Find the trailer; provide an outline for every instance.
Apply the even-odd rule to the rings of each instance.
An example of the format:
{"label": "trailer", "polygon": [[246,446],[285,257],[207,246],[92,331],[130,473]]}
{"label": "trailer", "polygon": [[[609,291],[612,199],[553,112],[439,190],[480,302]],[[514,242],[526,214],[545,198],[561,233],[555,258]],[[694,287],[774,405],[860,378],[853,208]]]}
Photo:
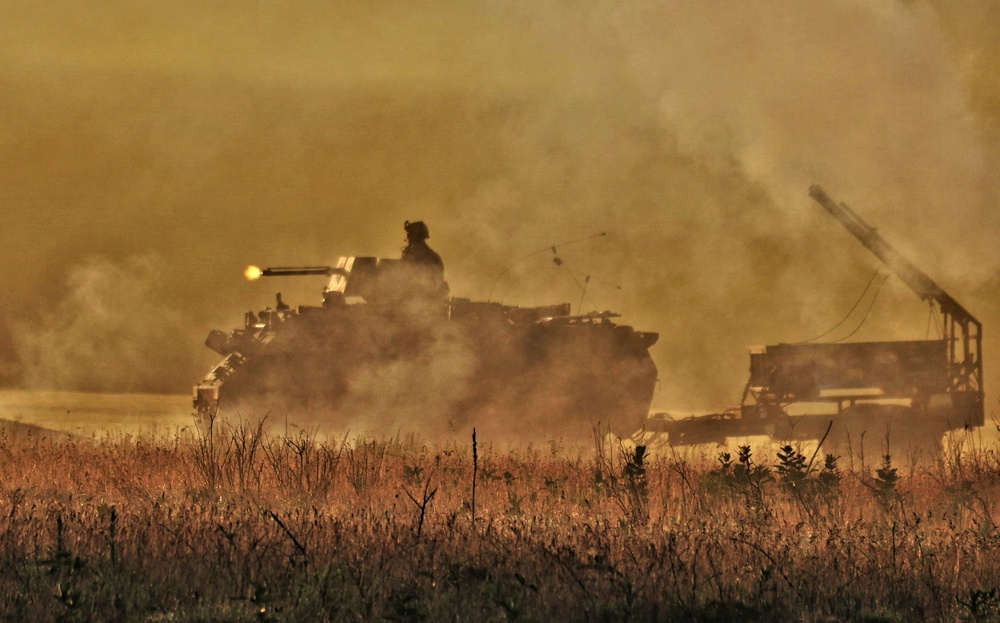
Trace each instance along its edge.
{"label": "trailer", "polygon": [[981,323],[927,275],[903,256],[847,204],[834,202],[819,186],[813,185],[808,194],[849,231],[920,298],[940,311],[942,338],[933,340],[833,343],[776,344],[750,350],[750,374],[739,406],[720,413],[675,420],[664,414],[656,414],[650,419],[649,430],[666,433],[672,445],[724,443],[727,438],[764,435],[780,440],[825,440],[827,447],[858,448],[867,436],[877,436],[879,441],[905,447],[937,450],[946,432],[984,425],[984,404]]}

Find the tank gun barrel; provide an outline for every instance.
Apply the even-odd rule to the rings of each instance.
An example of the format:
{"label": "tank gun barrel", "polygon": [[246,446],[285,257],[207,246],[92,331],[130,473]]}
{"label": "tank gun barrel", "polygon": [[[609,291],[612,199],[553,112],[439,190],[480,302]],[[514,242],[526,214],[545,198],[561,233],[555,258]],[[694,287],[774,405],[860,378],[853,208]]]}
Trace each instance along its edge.
{"label": "tank gun barrel", "polygon": [[284,276],[325,275],[330,276],[337,274],[345,274],[345,270],[327,266],[314,266],[312,267],[278,267],[266,268],[261,271],[261,276],[267,277]]}

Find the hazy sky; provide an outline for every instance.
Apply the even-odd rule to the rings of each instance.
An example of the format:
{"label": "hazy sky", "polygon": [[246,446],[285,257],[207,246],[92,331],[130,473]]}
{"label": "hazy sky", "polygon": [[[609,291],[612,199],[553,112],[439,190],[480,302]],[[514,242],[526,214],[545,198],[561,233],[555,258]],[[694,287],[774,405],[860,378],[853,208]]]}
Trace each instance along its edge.
{"label": "hazy sky", "polygon": [[[775,2],[342,2],[118,2],[0,3],[0,267],[0,369],[3,384],[120,391],[185,392],[215,361],[202,342],[209,329],[237,327],[245,310],[270,304],[278,287],[292,303],[317,303],[322,281],[245,283],[245,265],[324,264],[341,255],[399,255],[403,220],[425,219],[455,295],[484,300],[494,285],[507,304],[562,303],[622,312],[624,322],[662,334],[653,352],[661,373],[660,406],[715,409],[738,402],[748,369],[747,345],[806,340],[831,328],[853,305],[879,263],[805,194],[811,182],[851,205],[985,324],[987,391],[1000,386],[1000,250],[1000,5],[990,0],[954,2],[846,0],[819,3]],[[929,311],[900,281],[890,278],[854,340],[925,338]],[[592,277],[586,296],[545,252],[517,264],[497,283],[502,270],[526,254],[603,231],[607,236],[559,249],[565,267]]]}

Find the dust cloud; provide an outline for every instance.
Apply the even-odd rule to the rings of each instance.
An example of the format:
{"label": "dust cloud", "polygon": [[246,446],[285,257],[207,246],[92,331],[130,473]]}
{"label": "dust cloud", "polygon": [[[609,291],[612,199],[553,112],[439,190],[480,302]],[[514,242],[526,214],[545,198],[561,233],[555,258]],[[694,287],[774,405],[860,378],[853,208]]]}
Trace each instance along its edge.
{"label": "dust cloud", "polygon": [[38,389],[53,387],[61,389],[115,392],[123,388],[162,389],[179,386],[187,380],[178,373],[198,362],[193,356],[176,347],[177,342],[197,343],[200,332],[185,325],[181,310],[161,306],[165,295],[156,276],[156,267],[165,262],[153,257],[134,257],[119,265],[102,258],[91,258],[73,267],[67,280],[67,287],[58,305],[30,325],[15,324],[14,339],[22,370],[22,382],[27,388]]}
{"label": "dust cloud", "polygon": [[[278,289],[288,303],[319,303],[321,281],[247,282],[240,275],[246,265],[330,264],[340,255],[399,256],[405,219],[427,221],[454,295],[531,305],[571,302],[576,310],[615,310],[630,324],[662,336],[652,351],[660,372],[658,408],[720,409],[739,400],[748,364],[745,345],[806,340],[830,328],[849,310],[879,264],[805,194],[811,182],[851,205],[985,324],[987,391],[1000,385],[993,354],[1000,351],[1000,251],[996,248],[1000,125],[998,18],[994,2],[824,2],[583,2],[574,4],[417,2],[391,6],[173,3],[122,6],[118,3],[5,4],[0,9],[0,198],[6,224],[1,234],[0,368],[3,385],[131,392],[186,392],[216,359],[200,342],[211,328],[236,328],[244,311],[270,305]],[[928,309],[897,279],[889,279],[855,340],[916,339],[928,336]]]}

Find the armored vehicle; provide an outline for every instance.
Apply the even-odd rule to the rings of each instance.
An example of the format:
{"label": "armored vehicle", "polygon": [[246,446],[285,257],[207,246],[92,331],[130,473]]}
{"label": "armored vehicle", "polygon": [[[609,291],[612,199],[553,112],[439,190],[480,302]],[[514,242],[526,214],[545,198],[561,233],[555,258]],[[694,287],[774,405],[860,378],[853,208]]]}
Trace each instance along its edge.
{"label": "armored vehicle", "polygon": [[535,307],[520,307],[447,296],[447,288],[428,281],[420,265],[376,257],[342,257],[335,266],[248,269],[248,277],[325,275],[330,278],[318,305],[290,307],[277,295],[276,307],[246,314],[243,326],[230,332],[212,331],[205,344],[224,357],[194,389],[195,415],[203,420],[218,417],[269,418],[334,428],[395,434],[406,430],[429,435],[478,429],[504,438],[590,440],[597,425],[627,435],[644,426],[658,373],[648,351],[659,335],[613,323],[613,312],[572,315],[569,304]]}

